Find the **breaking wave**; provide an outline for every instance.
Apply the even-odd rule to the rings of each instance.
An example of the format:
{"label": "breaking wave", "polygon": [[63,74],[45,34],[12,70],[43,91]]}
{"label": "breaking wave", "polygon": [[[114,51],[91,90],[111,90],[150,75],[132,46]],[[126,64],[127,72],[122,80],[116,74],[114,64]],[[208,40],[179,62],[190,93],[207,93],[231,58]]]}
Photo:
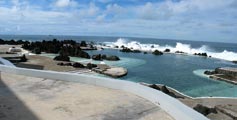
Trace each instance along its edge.
{"label": "breaking wave", "polygon": [[207,53],[207,55],[212,57],[215,58],[231,61],[237,60],[237,53],[230,51],[225,50],[222,52],[216,52],[210,48],[210,47],[206,45],[202,45],[201,47],[197,48],[192,48],[190,44],[185,44],[178,42],[177,42],[175,46],[166,45],[162,46],[161,46],[158,44],[143,44],[137,41],[129,41],[128,39],[120,38],[115,42],[105,42],[106,46],[113,47],[117,46],[120,47],[122,46],[130,48],[134,50],[137,50],[150,52],[156,50],[164,51],[166,49],[170,49],[171,54],[172,53],[175,53],[176,51],[180,51],[184,52],[188,54],[201,53]]}

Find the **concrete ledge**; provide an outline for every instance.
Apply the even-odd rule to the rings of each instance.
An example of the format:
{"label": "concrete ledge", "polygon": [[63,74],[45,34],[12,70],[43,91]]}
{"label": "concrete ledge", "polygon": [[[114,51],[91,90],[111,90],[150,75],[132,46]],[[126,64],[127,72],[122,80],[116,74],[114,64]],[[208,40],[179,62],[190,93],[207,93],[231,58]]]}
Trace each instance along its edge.
{"label": "concrete ledge", "polygon": [[59,80],[64,81],[72,81],[87,84],[106,87],[109,88],[121,90],[129,92],[144,98],[150,101],[164,110],[174,118],[178,120],[209,120],[206,117],[190,108],[179,101],[161,92],[145,86],[141,85],[138,83],[136,83],[128,81],[119,80],[94,76],[90,76],[86,75],[73,73],[59,72],[51,71],[35,70],[31,69],[19,68],[11,66],[0,65],[0,71],[3,72],[20,75],[43,78]]}

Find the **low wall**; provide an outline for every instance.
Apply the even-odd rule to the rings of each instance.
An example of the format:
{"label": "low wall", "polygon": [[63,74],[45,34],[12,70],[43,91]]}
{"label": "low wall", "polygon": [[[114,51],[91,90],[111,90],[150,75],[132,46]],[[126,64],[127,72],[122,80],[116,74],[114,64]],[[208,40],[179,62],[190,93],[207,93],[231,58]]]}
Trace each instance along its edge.
{"label": "low wall", "polygon": [[160,107],[164,110],[174,118],[178,120],[209,120],[206,117],[190,108],[182,103],[176,99],[169,96],[161,92],[151,88],[133,82],[120,80],[113,79],[86,75],[73,73],[59,72],[51,71],[39,70],[20,68],[10,66],[0,65],[0,72],[4,72],[14,74],[27,76],[44,78],[57,80],[66,81],[71,81],[76,82],[93,85],[109,88],[121,90],[135,94],[148,100]]}

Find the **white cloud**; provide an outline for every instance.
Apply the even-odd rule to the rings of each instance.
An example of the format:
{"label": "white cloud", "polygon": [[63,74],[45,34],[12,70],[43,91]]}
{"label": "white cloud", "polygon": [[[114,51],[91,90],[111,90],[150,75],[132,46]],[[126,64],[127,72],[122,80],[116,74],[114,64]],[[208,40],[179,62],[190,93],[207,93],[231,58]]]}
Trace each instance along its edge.
{"label": "white cloud", "polygon": [[[158,37],[163,38],[194,39],[204,38],[216,38],[220,37],[224,39],[226,31],[233,31],[235,32],[228,32],[228,38],[236,38],[236,27],[237,22],[233,21],[233,16],[237,16],[237,10],[228,6],[232,5],[233,7],[234,0],[207,0],[203,1],[199,0],[184,0],[176,2],[169,0],[161,2],[148,2],[143,4],[133,5],[122,5],[118,3],[108,4],[108,1],[101,0],[107,3],[102,6],[99,6],[103,3],[93,2],[80,4],[80,1],[70,0],[58,0],[53,2],[48,6],[33,6],[29,3],[16,0],[13,0],[11,6],[1,6],[2,2],[0,5],[0,17],[5,19],[0,19],[0,34],[5,33],[21,33],[25,34],[29,33],[36,34],[72,34],[76,35],[79,33],[88,34],[123,35],[133,35]],[[211,36],[211,34],[216,34],[215,37]],[[219,34],[218,31],[225,31]],[[50,9],[44,9],[44,7],[48,7]]]}
{"label": "white cloud", "polygon": [[76,1],[72,0],[57,0],[54,4],[55,6],[59,8],[72,7],[77,7],[78,5]]}

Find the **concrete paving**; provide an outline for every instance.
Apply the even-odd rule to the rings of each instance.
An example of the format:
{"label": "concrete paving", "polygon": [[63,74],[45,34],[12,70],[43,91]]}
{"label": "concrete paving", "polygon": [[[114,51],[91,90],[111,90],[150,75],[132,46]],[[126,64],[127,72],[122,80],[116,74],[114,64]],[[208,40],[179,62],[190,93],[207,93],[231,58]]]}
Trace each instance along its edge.
{"label": "concrete paving", "polygon": [[160,120],[173,120],[173,118],[163,110],[157,106],[146,100],[142,98],[132,94],[125,92],[117,90],[90,85],[72,82],[59,81],[40,78],[36,78],[23,76],[4,73],[1,73],[0,88],[0,119],[3,120],[71,120]]}

